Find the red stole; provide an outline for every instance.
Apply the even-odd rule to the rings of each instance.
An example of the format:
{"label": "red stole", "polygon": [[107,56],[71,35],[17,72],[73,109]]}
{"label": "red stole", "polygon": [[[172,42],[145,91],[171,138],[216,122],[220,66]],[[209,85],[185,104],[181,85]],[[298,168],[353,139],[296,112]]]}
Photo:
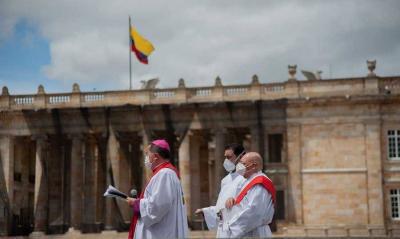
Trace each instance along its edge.
{"label": "red stole", "polygon": [[274,186],[272,181],[267,177],[263,175],[259,175],[252,179],[240,193],[235,200],[235,204],[239,204],[246,195],[249,190],[254,186],[258,184],[262,185],[267,191],[271,194],[274,205],[275,205],[276,199],[276,190]]}
{"label": "red stole", "polygon": [[[139,199],[141,199],[144,197],[144,193],[148,183],[151,179],[153,177],[162,169],[164,168],[168,168],[172,170],[177,174],[178,178],[180,178],[179,173],[175,167],[169,162],[164,162],[152,169],[153,173],[152,177],[150,179],[147,183],[144,190],[140,193]],[[134,212],[131,223],[129,231],[128,239],[133,239],[135,232],[136,225],[138,220],[138,215],[135,213]]]}

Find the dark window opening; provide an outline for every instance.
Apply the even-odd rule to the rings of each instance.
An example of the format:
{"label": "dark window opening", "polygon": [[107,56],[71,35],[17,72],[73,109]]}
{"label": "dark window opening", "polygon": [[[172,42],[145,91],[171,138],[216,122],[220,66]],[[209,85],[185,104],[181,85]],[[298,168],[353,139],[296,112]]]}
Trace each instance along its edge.
{"label": "dark window opening", "polygon": [[269,158],[269,162],[274,163],[281,163],[282,161],[282,155],[283,139],[283,135],[281,134],[272,134],[268,135],[268,144]]}

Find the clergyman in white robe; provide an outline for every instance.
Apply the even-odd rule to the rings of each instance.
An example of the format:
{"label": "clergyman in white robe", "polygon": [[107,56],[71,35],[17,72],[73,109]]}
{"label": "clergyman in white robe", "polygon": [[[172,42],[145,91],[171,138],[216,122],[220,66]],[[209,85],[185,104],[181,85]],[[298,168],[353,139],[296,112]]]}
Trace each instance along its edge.
{"label": "clergyman in white robe", "polygon": [[172,170],[168,168],[163,168],[155,175],[150,180],[145,190],[143,199],[140,200],[140,216],[136,226],[134,238],[139,239],[149,239],[153,238],[157,239],[162,238],[168,239],[175,238],[188,238],[188,229],[186,209],[185,208],[182,188],[177,174]]}
{"label": "clergyman in white robe", "polygon": [[257,152],[249,152],[241,159],[239,164],[236,165],[236,172],[244,177],[246,180],[241,183],[241,188],[238,194],[235,198],[229,198],[225,203],[226,208],[222,210],[223,214],[223,230],[226,234],[228,238],[254,237],[259,238],[271,237],[272,235],[269,225],[272,221],[274,213],[274,206],[276,194],[275,188],[271,180],[266,175],[261,172],[262,166],[262,158]]}
{"label": "clergyman in white robe", "polygon": [[[256,185],[250,189],[247,194],[239,204],[232,207],[231,211],[224,209],[228,211],[223,215],[227,217],[224,221],[223,229],[225,235],[229,238],[254,237],[263,238],[272,236],[272,233],[268,225],[272,222],[274,211],[274,206],[271,195],[262,185]],[[255,176],[264,175],[260,172],[253,175],[243,183],[243,189]]]}
{"label": "clergyman in white robe", "polygon": [[216,215],[225,207],[225,203],[228,198],[236,196],[238,192],[239,188],[239,184],[245,180],[243,177],[235,172],[231,172],[222,179],[221,184],[221,189],[217,201],[216,205],[204,208],[202,208],[203,213],[207,226],[211,230],[217,229],[216,238],[225,238],[228,236],[222,229],[223,221]]}

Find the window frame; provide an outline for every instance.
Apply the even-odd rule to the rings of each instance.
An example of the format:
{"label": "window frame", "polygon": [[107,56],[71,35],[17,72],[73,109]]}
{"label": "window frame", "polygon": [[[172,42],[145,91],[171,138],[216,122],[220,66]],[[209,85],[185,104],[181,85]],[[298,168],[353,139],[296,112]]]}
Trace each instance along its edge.
{"label": "window frame", "polygon": [[[395,221],[400,221],[400,188],[393,188],[389,189],[389,194],[390,212],[390,218]],[[393,213],[394,206],[393,208],[393,203],[392,198],[396,198],[397,200],[397,217],[393,217],[394,211]],[[393,189],[394,190],[396,191],[396,194],[392,194]]]}
{"label": "window frame", "polygon": [[[400,161],[400,130],[396,129],[388,129],[387,132],[387,159],[390,161]],[[391,148],[390,139],[394,139],[394,157],[391,157]],[[395,133],[392,135],[388,134],[392,131]]]}

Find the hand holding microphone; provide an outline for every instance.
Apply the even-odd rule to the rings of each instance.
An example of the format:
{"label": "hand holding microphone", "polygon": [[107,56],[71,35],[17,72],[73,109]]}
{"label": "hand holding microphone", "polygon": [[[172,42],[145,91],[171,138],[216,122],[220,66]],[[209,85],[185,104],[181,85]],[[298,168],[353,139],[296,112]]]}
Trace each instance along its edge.
{"label": "hand holding microphone", "polygon": [[132,197],[127,197],[126,202],[127,200],[127,203],[131,206],[133,206],[134,203],[137,199],[137,191],[136,189],[132,189],[130,192],[130,196]]}
{"label": "hand holding microphone", "polygon": [[128,197],[127,200],[128,205],[129,205],[133,208],[134,214],[140,216],[140,199],[137,198],[137,191],[136,189],[132,189],[130,192],[130,196],[132,197]]}

